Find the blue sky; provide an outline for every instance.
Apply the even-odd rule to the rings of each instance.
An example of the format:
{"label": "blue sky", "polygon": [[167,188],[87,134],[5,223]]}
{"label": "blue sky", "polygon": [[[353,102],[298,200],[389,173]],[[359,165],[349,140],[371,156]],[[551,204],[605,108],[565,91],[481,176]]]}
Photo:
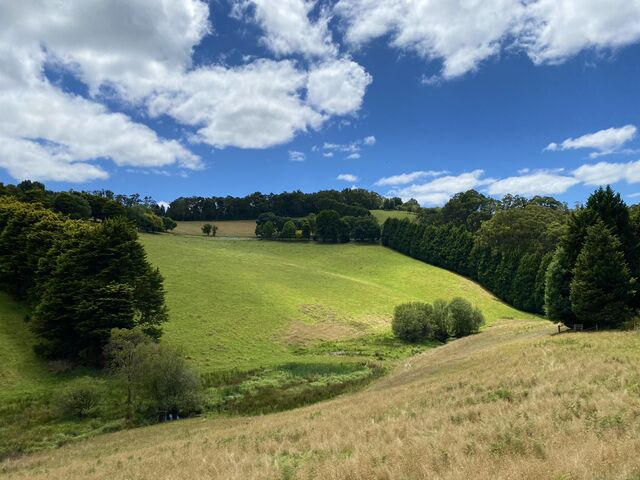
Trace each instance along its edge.
{"label": "blue sky", "polygon": [[70,0],[62,7],[40,0],[0,3],[0,181],[8,183],[27,178],[42,180],[52,189],[109,189],[123,193],[137,192],[163,202],[182,195],[243,195],[256,191],[340,189],[355,185],[389,195],[417,198],[423,205],[440,205],[455,192],[473,188],[500,198],[505,193],[553,195],[570,203],[583,200],[597,185],[611,183],[633,204],[640,198],[640,0],[335,0],[218,0],[207,3],[197,0]]}

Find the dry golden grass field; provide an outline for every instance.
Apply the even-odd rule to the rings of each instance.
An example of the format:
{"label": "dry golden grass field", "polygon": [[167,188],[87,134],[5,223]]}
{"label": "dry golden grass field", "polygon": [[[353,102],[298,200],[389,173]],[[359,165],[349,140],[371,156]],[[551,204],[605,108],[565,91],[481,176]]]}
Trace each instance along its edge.
{"label": "dry golden grass field", "polygon": [[197,235],[204,236],[201,229],[204,224],[208,223],[218,226],[216,237],[255,237],[256,220],[228,220],[226,221],[177,221],[177,226],[171,233],[185,235]]}
{"label": "dry golden grass field", "polygon": [[101,436],[85,442],[71,444],[57,450],[5,461],[0,468],[0,476],[9,479],[266,479],[583,479],[640,479],[640,334],[625,332],[575,333],[553,334],[554,326],[544,321],[501,320],[478,335],[461,339],[411,358],[386,377],[362,391],[300,409],[265,416],[188,420]]}

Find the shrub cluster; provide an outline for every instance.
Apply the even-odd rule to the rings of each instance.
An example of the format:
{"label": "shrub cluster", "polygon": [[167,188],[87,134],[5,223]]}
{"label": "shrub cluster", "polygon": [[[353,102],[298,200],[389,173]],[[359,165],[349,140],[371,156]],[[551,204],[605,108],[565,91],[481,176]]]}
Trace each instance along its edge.
{"label": "shrub cluster", "polygon": [[132,420],[135,415],[162,420],[187,415],[198,410],[201,404],[201,384],[199,376],[188,364],[183,351],[173,346],[159,343],[145,333],[139,326],[133,329],[114,329],[105,350],[111,372],[119,379],[126,395],[127,419]]}
{"label": "shrub cluster", "polygon": [[97,380],[90,377],[80,377],[70,382],[53,395],[53,404],[59,415],[65,418],[83,418],[92,416],[95,414],[101,399],[101,389]]}
{"label": "shrub cluster", "polygon": [[479,308],[473,306],[465,299],[457,297],[448,302],[438,299],[432,305],[420,302],[407,303],[396,306],[392,323],[392,330],[395,336],[405,341],[413,343],[432,339],[443,341],[450,337],[460,338],[478,332],[485,319]]}

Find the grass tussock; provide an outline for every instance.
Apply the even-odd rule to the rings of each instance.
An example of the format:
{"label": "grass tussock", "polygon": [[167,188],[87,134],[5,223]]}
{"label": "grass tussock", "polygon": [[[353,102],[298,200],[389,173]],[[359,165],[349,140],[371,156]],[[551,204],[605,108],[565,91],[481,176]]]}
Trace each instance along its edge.
{"label": "grass tussock", "polygon": [[640,478],[640,341],[638,333],[610,332],[552,335],[553,327],[540,322],[501,321],[482,333],[456,341],[406,360],[400,368],[361,392],[295,410],[265,416],[185,421],[108,435],[43,454],[5,461],[0,471],[6,478],[53,479],[93,478],[98,479],[130,478],[145,479],[210,478],[231,479],[462,479],[477,478],[614,479],[629,480]]}

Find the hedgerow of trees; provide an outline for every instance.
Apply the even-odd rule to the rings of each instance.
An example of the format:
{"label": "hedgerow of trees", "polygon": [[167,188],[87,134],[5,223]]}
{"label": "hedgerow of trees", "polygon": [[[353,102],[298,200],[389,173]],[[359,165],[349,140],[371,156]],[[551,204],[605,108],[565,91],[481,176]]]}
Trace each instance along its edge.
{"label": "hedgerow of trees", "polygon": [[380,240],[381,228],[377,220],[367,211],[359,216],[344,216],[335,210],[322,210],[318,215],[312,214],[303,218],[280,217],[270,212],[261,214],[256,222],[256,235],[263,239],[281,239],[285,240],[296,239],[307,240],[311,238],[317,241],[325,243],[345,243],[351,241],[376,243]]}
{"label": "hedgerow of trees", "polygon": [[[167,215],[176,220],[197,220],[202,221],[225,220],[248,220],[257,219],[263,214],[270,213],[278,217],[300,218],[313,214],[317,214],[324,210],[335,210],[342,216],[368,216],[370,210],[383,208],[385,200],[378,193],[360,189],[345,189],[341,191],[331,190],[320,191],[315,193],[304,193],[300,191],[286,192],[279,194],[265,194],[257,192],[244,197],[181,197],[171,202],[167,211]],[[280,230],[281,226],[276,225],[276,229]],[[399,199],[398,207],[403,202]]]}
{"label": "hedgerow of trees", "polygon": [[596,189],[584,205],[570,211],[566,205],[550,197],[537,196],[530,199],[508,195],[499,202],[472,190],[454,196],[444,207],[419,210],[417,223],[407,219],[388,219],[383,227],[381,240],[382,244],[418,259],[473,278],[505,301],[524,311],[542,313],[569,326],[579,323],[585,328],[606,328],[619,327],[637,314],[640,303],[637,281],[640,271],[640,207],[629,208],[610,187]]}
{"label": "hedgerow of trees", "polygon": [[407,219],[388,219],[383,226],[381,240],[382,244],[418,259],[472,278],[486,287],[503,300],[522,310],[543,313],[544,307],[545,273],[559,239],[563,232],[569,215],[567,206],[549,197],[535,197],[531,199],[509,195],[500,202],[472,190],[454,196],[442,209],[424,209],[419,214],[417,223]]}

